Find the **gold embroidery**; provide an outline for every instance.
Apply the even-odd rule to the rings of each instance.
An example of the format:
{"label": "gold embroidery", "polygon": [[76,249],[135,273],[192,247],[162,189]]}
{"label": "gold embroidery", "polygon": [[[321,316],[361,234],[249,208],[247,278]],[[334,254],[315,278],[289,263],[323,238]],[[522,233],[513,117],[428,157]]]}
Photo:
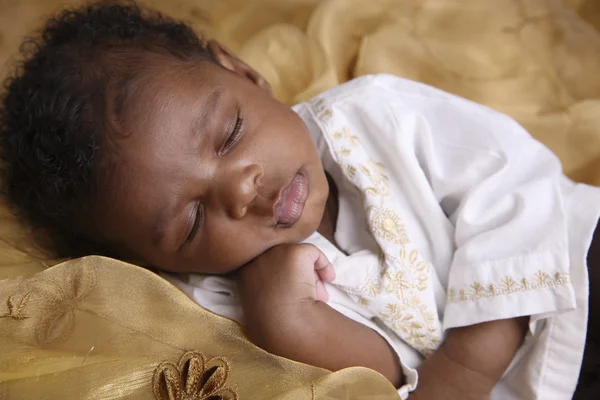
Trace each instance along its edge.
{"label": "gold embroidery", "polygon": [[355,176],[356,172],[356,167],[349,165],[347,166],[346,167],[346,173],[349,178],[353,178]]}
{"label": "gold embroidery", "polygon": [[484,291],[485,290],[482,285],[476,282],[471,285],[471,290],[477,295],[481,295]]}
{"label": "gold embroidery", "polygon": [[339,150],[339,154],[346,157],[350,155],[351,151],[351,150],[345,147],[343,147]]}
{"label": "gold embroidery", "polygon": [[456,297],[456,293],[455,289],[451,288],[450,287],[447,293],[448,302],[452,302],[454,301]]}
{"label": "gold embroidery", "polygon": [[359,170],[369,177],[371,177],[371,174],[368,168],[363,165],[359,164]]}
{"label": "gold embroidery", "polygon": [[538,285],[546,285],[550,279],[548,274],[543,272],[541,270],[537,272],[534,277]]}
{"label": "gold embroidery", "polygon": [[[358,168],[362,175],[369,179],[372,184],[365,188],[362,188],[366,193],[372,196],[389,196],[389,178],[384,174],[385,169],[383,164],[372,160],[368,160],[369,167],[359,163]],[[350,147],[356,148],[360,146],[360,139],[351,133],[348,127],[344,127],[342,132],[336,131],[331,136],[338,141],[350,143]],[[341,145],[341,147],[332,149],[336,152],[338,160],[347,158],[352,154],[352,150],[348,146]],[[345,168],[347,175],[350,179],[354,178],[357,172],[357,168],[353,165],[346,165]]]}
{"label": "gold embroidery", "polygon": [[177,365],[167,361],[163,362],[157,366],[153,378],[153,392],[156,400],[234,400],[238,399],[237,393],[232,388],[225,386],[230,370],[228,362],[222,357],[207,358],[201,353],[197,351],[187,351],[180,359]]}
{"label": "gold embroidery", "polygon": [[370,300],[364,297],[360,296],[358,302],[360,305],[365,306],[369,306],[370,304]]}
{"label": "gold embroidery", "polygon": [[[427,310],[426,305],[422,303],[418,296],[414,296],[409,299],[405,299],[401,302],[387,304],[386,311],[381,314],[384,320],[389,323],[394,330],[405,334],[401,336],[406,342],[416,349],[427,355],[434,351],[439,343],[439,340],[435,334],[436,330],[433,324],[435,322],[436,316]],[[426,325],[422,324],[419,320],[420,318]]]}
{"label": "gold embroidery", "polygon": [[342,132],[335,132],[333,133],[333,137],[338,140],[344,139],[350,143],[353,147],[357,147],[360,143],[360,139],[356,136],[350,133],[350,131],[348,127],[344,127]]}
{"label": "gold embroidery", "polygon": [[369,296],[373,297],[379,295],[381,292],[380,282],[376,280],[373,279],[368,282],[364,287]]}
{"label": "gold embroidery", "polygon": [[[389,196],[389,189],[388,185],[389,179],[384,173],[372,170],[362,164],[358,164],[359,169],[372,183],[372,185],[364,189],[366,193],[372,196]],[[377,163],[369,159],[369,164],[377,166]]]}
{"label": "gold embroidery", "polygon": [[325,105],[325,101],[322,99],[315,99],[317,100],[312,100],[311,103],[315,110],[318,118],[326,122],[327,121],[333,116],[333,114],[330,108]]}
{"label": "gold embroidery", "polygon": [[456,302],[477,300],[482,298],[486,298],[546,288],[552,288],[570,283],[570,275],[557,272],[552,276],[540,270],[529,279],[525,277],[517,279],[512,277],[506,276],[502,278],[498,284],[491,283],[484,285],[479,282],[474,282],[466,288],[457,289],[452,287],[448,289],[447,297],[448,303]]}
{"label": "gold embroidery", "polygon": [[375,297],[381,293],[380,281],[374,278],[370,278],[368,282],[362,285],[358,288],[337,284],[333,285],[337,287],[347,293],[358,297],[358,301],[363,305],[368,306],[370,303],[370,299]]}
{"label": "gold embroidery", "polygon": [[13,296],[9,296],[7,302],[8,312],[0,316],[0,318],[10,318],[18,320],[23,320],[29,318],[29,316],[25,314],[25,307],[26,307],[30,297],[30,293],[27,293],[21,300],[17,306],[14,301]]}
{"label": "gold embroidery", "polygon": [[[379,169],[383,172],[385,172],[385,167],[382,163],[371,160],[369,160],[369,163],[373,166]],[[385,174],[381,174],[383,175],[381,176],[387,180],[388,180],[387,176]]]}
{"label": "gold embroidery", "polygon": [[[363,193],[369,227],[380,247],[380,267],[378,277],[373,276],[358,288],[339,287],[348,293],[356,296],[359,304],[370,307],[411,346],[426,355],[433,351],[441,339],[441,324],[438,318],[432,293],[424,293],[428,300],[421,300],[418,293],[429,290],[430,264],[422,258],[417,249],[409,248],[410,241],[404,223],[393,207],[386,207],[386,202],[394,200],[388,197],[390,193],[389,182],[384,165],[371,159],[361,145],[359,137],[352,134],[347,126],[340,131],[325,132],[332,141],[331,147],[346,177]],[[382,294],[382,287],[386,290]],[[323,105],[318,103],[315,107]]]}
{"label": "gold embroidery", "polygon": [[369,214],[373,213],[375,215],[370,219],[372,222],[373,232],[378,236],[387,241],[400,245],[405,245],[410,242],[403,223],[397,214],[390,210],[373,206],[366,209]]}
{"label": "gold embroidery", "polygon": [[45,294],[44,298],[45,302],[39,306],[43,309],[41,320],[36,326],[36,339],[38,343],[43,346],[50,344],[54,344],[66,341],[74,331],[77,321],[76,314],[80,304],[94,292],[97,282],[97,275],[94,267],[88,265],[79,267],[73,274],[70,274],[67,281],[56,282],[50,281],[51,284],[41,289]]}
{"label": "gold embroidery", "polygon": [[335,286],[340,289],[349,294],[359,297],[359,298],[365,295],[365,291],[363,287],[359,288],[359,289],[352,287],[344,285],[336,284],[334,283]]}
{"label": "gold embroidery", "polygon": [[395,293],[396,296],[401,299],[404,297],[404,290],[409,289],[411,286],[408,280],[405,279],[403,271],[397,272],[393,272],[387,271],[386,276],[389,280],[386,289],[389,293]]}

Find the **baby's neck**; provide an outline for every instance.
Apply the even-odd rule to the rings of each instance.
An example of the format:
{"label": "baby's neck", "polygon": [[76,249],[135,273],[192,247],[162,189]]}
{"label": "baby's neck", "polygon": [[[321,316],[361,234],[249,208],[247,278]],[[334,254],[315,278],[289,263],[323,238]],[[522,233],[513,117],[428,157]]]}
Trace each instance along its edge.
{"label": "baby's neck", "polygon": [[326,175],[329,186],[329,195],[326,204],[324,213],[321,222],[317,231],[337,247],[339,248],[334,239],[338,214],[338,194],[337,187],[330,175],[326,171]]}

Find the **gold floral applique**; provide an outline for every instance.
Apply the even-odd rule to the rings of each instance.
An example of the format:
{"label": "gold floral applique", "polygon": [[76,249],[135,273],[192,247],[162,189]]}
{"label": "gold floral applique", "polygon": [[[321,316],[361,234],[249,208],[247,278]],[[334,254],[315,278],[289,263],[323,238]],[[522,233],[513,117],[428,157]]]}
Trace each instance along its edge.
{"label": "gold floral applique", "polygon": [[7,303],[8,312],[4,314],[0,315],[0,318],[11,318],[17,320],[23,320],[29,318],[29,317],[25,312],[26,307],[30,297],[30,293],[27,293],[21,300],[18,305],[16,304],[13,296],[9,296]]}
{"label": "gold floral applique", "polygon": [[159,364],[154,373],[153,382],[154,395],[156,400],[237,400],[239,395],[230,387],[226,386],[226,382],[229,376],[230,366],[225,358],[219,357],[207,358],[201,353],[197,351],[187,351],[180,359],[177,365],[171,362],[166,361]]}
{"label": "gold floral applique", "polygon": [[491,283],[484,285],[479,282],[475,282],[464,288],[457,289],[453,287],[449,288],[447,298],[449,303],[465,301],[469,301],[498,296],[546,288],[552,288],[564,285],[570,283],[570,275],[557,272],[552,276],[540,270],[529,278],[524,277],[517,278],[506,276],[496,283]]}

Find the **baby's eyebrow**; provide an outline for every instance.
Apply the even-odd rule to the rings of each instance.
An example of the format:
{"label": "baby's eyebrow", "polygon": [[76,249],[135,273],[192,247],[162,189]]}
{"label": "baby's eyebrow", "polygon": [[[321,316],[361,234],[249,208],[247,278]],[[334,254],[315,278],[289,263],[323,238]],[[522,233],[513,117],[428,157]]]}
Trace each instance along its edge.
{"label": "baby's eyebrow", "polygon": [[202,127],[206,126],[211,115],[219,108],[224,90],[223,86],[218,86],[207,98],[207,100],[203,103],[197,116],[194,120],[191,128],[192,134],[197,133],[197,129],[201,129]]}

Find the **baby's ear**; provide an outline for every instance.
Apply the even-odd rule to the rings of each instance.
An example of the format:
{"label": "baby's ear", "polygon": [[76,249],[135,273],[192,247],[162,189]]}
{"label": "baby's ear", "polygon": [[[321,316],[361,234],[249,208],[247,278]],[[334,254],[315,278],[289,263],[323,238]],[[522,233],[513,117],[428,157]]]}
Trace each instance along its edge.
{"label": "baby's ear", "polygon": [[230,50],[227,47],[215,40],[212,39],[208,41],[207,48],[221,66],[237,74],[245,77],[249,79],[257,85],[272,94],[272,90],[271,86],[261,75],[240,59]]}

